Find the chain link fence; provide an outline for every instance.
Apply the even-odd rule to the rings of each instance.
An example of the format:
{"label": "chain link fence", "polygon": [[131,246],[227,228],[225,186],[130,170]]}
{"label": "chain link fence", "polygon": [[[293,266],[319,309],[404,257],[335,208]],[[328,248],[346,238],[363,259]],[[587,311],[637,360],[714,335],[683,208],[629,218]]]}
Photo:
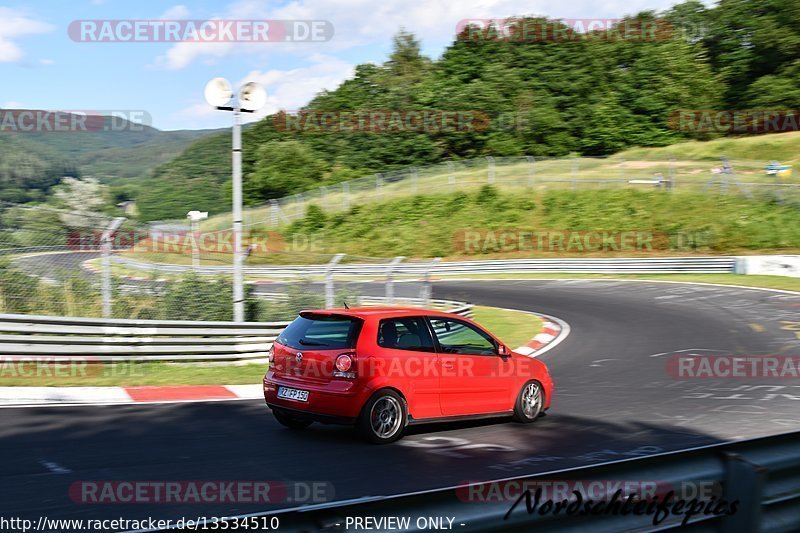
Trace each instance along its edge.
{"label": "chain link fence", "polygon": [[[1,204],[0,209],[0,313],[165,320],[196,320],[231,321],[233,292],[231,269],[232,249],[230,230],[209,233],[190,232],[188,226],[174,225],[153,228],[126,221],[107,236],[107,231],[115,220],[112,216],[96,215],[75,220],[74,213],[41,207]],[[423,283],[405,281],[389,288],[392,298],[386,299],[390,276],[382,284],[354,279],[335,283],[324,275],[308,276],[299,271],[279,283],[265,283],[253,278],[245,278],[245,321],[272,322],[290,320],[302,309],[336,306],[378,305],[388,303],[418,305],[424,303],[420,298],[430,299],[430,288]],[[115,261],[103,261],[104,253],[112,259],[134,251],[147,253],[148,260],[165,260],[158,269],[131,268]],[[283,254],[287,264],[328,263],[337,256],[319,254]],[[245,240],[254,258],[275,252]],[[348,262],[382,264],[387,258],[345,257]],[[193,265],[203,269],[219,267],[219,272],[197,272]],[[108,278],[108,290],[104,292],[103,279]]]}
{"label": "chain link fence", "polygon": [[[476,190],[489,183],[506,190],[534,193],[552,189],[586,190],[608,188],[652,188],[668,191],[675,190],[743,195],[800,205],[800,173],[783,172],[779,174],[768,170],[774,162],[747,160],[731,160],[725,157],[686,160],[677,158],[629,160],[618,157],[579,157],[551,158],[527,156],[523,157],[491,157],[454,161],[393,171],[320,187],[316,189],[269,201],[265,204],[244,209],[244,226],[274,229],[305,216],[310,205],[314,205],[327,212],[345,211],[358,204],[412,195]],[[217,216],[203,224],[204,229],[211,231],[231,227],[230,215]]]}

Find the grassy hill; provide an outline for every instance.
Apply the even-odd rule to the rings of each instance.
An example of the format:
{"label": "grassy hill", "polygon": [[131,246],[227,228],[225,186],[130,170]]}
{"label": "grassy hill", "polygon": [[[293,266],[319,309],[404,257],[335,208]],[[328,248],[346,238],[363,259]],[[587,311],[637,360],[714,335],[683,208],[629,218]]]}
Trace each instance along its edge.
{"label": "grassy hill", "polygon": [[[774,183],[775,177],[766,175],[764,166],[771,160],[794,165],[792,176],[782,182],[800,184],[800,132],[688,142],[657,148],[635,148],[623,151],[607,158],[562,158],[537,161],[532,186],[530,180],[530,165],[522,159],[510,164],[497,164],[496,185],[502,191],[514,191],[522,194],[541,193],[554,189],[598,187],[594,182],[600,180],[650,179],[656,174],[675,177],[679,190],[702,191],[712,176],[710,169],[720,165],[720,156],[724,155],[730,158],[739,181],[749,183]],[[340,188],[333,186],[321,197],[318,191],[312,191],[303,202],[285,202],[282,208],[285,215],[292,218],[314,204],[329,213],[341,211],[345,205],[365,204],[412,196],[418,191],[435,192],[474,192],[487,182],[486,162],[476,166],[455,165],[452,177],[455,185],[451,184],[451,175],[446,164],[419,170],[416,185],[406,174],[406,179],[385,183],[380,190],[376,189],[374,176],[365,177],[360,185],[352,184],[346,203]],[[202,224],[203,231],[230,228],[229,198],[222,198],[223,208],[226,212],[213,216]],[[263,206],[244,209],[244,224],[259,226],[271,219],[270,207]],[[186,165],[200,165],[199,161],[186,158]],[[213,143],[214,136],[200,142]],[[647,187],[642,185],[625,185],[632,188]],[[217,163],[224,166],[229,163],[225,160]],[[799,188],[790,197],[798,197]]]}
{"label": "grassy hill", "polygon": [[[310,209],[305,217],[286,226],[280,232],[289,253],[267,253],[257,250],[248,258],[248,264],[326,262],[324,254],[347,253],[350,261],[403,255],[410,258],[483,259],[530,257],[625,257],[771,253],[798,253],[800,249],[800,203],[776,204],[767,194],[750,199],[734,194],[625,189],[528,191],[524,194],[499,190],[494,186],[485,185],[472,192],[422,194],[357,205],[346,211],[328,214],[315,207]],[[171,249],[170,253],[127,252],[128,257],[166,263],[189,263],[192,257],[188,242],[183,250]],[[248,227],[245,244],[254,240],[275,242],[276,235],[265,227]],[[203,252],[203,264],[229,264],[232,258],[229,253]],[[304,247],[292,248],[292,243],[302,243]]]}

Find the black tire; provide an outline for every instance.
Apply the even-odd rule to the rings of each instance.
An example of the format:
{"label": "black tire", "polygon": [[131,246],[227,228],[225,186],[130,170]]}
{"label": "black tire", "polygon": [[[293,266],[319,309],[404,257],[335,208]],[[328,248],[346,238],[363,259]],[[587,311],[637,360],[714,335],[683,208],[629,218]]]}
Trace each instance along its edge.
{"label": "black tire", "polygon": [[538,381],[532,380],[524,385],[519,394],[515,403],[513,419],[521,423],[531,423],[537,420],[543,411],[545,403],[545,397],[543,388]]}
{"label": "black tire", "polygon": [[385,444],[393,442],[401,438],[406,425],[407,411],[405,400],[396,392],[390,389],[384,389],[375,393],[366,403],[357,421],[357,429],[369,442],[376,444]]}
{"label": "black tire", "polygon": [[278,422],[284,426],[293,429],[304,429],[311,425],[314,421],[295,417],[280,410],[273,410],[273,415]]}

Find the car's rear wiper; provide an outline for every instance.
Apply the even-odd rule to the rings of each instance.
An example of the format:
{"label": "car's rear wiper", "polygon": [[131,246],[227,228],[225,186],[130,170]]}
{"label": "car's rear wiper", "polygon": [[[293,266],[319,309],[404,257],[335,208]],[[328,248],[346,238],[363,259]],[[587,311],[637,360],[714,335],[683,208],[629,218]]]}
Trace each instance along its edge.
{"label": "car's rear wiper", "polygon": [[306,340],[301,338],[298,342],[302,345],[307,346],[329,346],[328,344],[319,342]]}

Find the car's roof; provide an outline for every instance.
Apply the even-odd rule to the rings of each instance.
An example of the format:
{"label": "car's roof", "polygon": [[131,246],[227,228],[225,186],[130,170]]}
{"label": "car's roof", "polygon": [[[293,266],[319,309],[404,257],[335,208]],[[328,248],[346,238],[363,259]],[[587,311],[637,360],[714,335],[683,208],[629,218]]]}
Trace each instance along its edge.
{"label": "car's roof", "polygon": [[381,307],[374,306],[370,307],[352,307],[348,309],[341,308],[319,309],[309,309],[300,313],[326,314],[331,314],[357,317],[362,319],[373,318],[380,318],[404,316],[418,316],[422,315],[431,316],[452,316],[462,318],[458,315],[438,310],[412,307]]}

